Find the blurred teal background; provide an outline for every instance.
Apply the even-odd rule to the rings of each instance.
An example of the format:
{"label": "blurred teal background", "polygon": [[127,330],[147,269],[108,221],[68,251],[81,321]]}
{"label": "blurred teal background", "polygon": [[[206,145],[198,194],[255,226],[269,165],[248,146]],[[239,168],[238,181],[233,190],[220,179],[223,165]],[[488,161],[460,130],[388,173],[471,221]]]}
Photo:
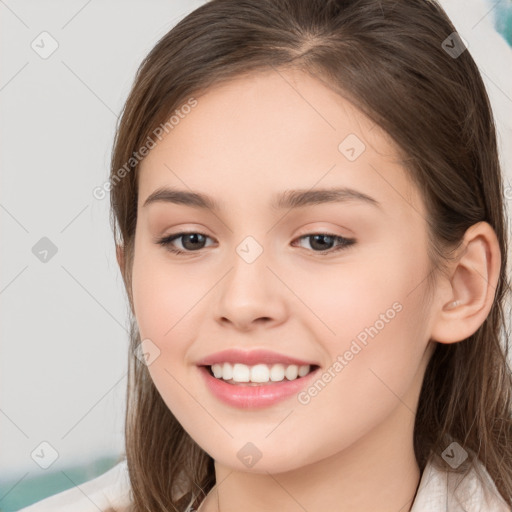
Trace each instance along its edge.
{"label": "blurred teal background", "polygon": [[497,30],[506,40],[508,44],[512,46],[512,0],[501,0],[498,2],[492,2],[496,7],[494,18],[494,23]]}
{"label": "blurred teal background", "polygon": [[37,476],[30,476],[30,474],[19,483],[19,479],[10,481],[0,481],[0,512],[14,512],[24,507],[50,496],[68,489],[73,485],[69,479],[79,485],[100,475],[112,468],[118,462],[118,458],[112,457],[105,457],[86,464],[67,468],[62,471],[50,472]]}

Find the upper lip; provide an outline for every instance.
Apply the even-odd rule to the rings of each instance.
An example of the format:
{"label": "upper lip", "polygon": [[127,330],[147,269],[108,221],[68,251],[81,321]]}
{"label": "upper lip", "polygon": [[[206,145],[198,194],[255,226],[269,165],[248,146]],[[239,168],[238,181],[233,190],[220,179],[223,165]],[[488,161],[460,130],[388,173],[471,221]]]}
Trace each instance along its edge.
{"label": "upper lip", "polygon": [[240,349],[228,349],[212,354],[200,360],[196,364],[199,366],[210,366],[214,364],[222,363],[226,362],[231,363],[241,363],[250,366],[261,363],[266,364],[273,364],[280,363],[288,365],[294,364],[299,366],[306,365],[315,365],[315,363],[306,361],[287,355],[262,349],[257,349],[248,351]]}

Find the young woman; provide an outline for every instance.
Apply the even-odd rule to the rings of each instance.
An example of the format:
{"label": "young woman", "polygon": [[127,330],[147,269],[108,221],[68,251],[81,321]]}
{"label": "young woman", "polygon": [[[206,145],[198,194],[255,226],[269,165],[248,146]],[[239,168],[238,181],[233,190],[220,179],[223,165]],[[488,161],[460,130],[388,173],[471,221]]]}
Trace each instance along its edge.
{"label": "young woman", "polygon": [[[75,502],[69,490],[65,510],[82,503],[80,510],[233,512],[290,511],[511,511],[512,499],[512,379],[507,359],[509,337],[505,320],[507,244],[502,184],[493,118],[481,76],[468,50],[437,2],[426,0],[212,0],[191,13],[160,40],[141,65],[118,127],[112,160],[110,188],[117,254],[133,314],[126,433],[126,458],[105,475],[83,485]],[[61,510],[53,497],[25,511]]]}

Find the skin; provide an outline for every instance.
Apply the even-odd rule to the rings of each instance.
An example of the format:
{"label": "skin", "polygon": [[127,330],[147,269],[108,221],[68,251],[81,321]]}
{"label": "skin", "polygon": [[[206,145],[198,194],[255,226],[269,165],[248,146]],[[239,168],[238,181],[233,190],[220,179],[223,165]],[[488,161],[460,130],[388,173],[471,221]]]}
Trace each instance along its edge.
{"label": "skin", "polygon": [[[144,159],[140,168],[138,215],[132,276],[133,307],[142,339],[149,339],[161,352],[147,368],[165,403],[198,445],[214,458],[217,486],[201,504],[201,512],[261,511],[316,512],[327,510],[393,512],[410,510],[421,476],[413,451],[414,416],[425,370],[436,340],[445,344],[460,341],[475,332],[490,311],[500,263],[498,243],[491,227],[483,222],[471,227],[446,274],[438,275],[433,295],[428,295],[427,278],[432,267],[427,255],[426,211],[420,191],[412,184],[391,139],[346,100],[317,80],[296,70],[274,70],[236,79],[197,96],[198,104]],[[195,364],[199,359],[228,347],[264,348],[315,362],[324,370],[349,349],[352,340],[398,302],[403,309],[305,406],[294,397],[264,409],[241,410],[220,402],[208,391]],[[369,195],[380,203],[380,208],[357,200],[308,206],[295,210],[272,211],[268,204],[271,195],[289,189],[327,188],[342,185]],[[206,193],[224,205],[216,212],[163,202],[142,206],[146,198],[161,185]],[[305,234],[331,233],[356,240],[356,244],[325,256]],[[154,240],[183,230],[209,236],[203,246],[178,239],[172,245],[190,254],[174,255]],[[367,148],[355,161],[349,161],[337,147],[348,134],[356,134]],[[249,235],[264,249],[250,265],[236,253],[236,247]],[[236,454],[249,441],[263,454],[251,469],[243,464]],[[118,260],[122,267],[123,250],[118,248]]]}

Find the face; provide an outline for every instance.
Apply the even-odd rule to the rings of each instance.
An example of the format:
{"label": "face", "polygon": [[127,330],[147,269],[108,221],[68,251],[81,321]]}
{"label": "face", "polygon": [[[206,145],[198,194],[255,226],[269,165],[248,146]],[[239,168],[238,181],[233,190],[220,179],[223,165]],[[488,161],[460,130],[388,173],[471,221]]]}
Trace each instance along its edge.
{"label": "face", "polygon": [[[349,103],[315,79],[298,71],[285,70],[239,78],[196,97],[197,105],[151,150],[139,169],[139,197],[132,279],[134,310],[141,336],[150,354],[148,370],[165,403],[192,438],[217,461],[229,467],[249,470],[244,454],[262,456],[250,471],[279,472],[301,467],[349,449],[399,415],[412,417],[426,363],[431,315],[425,302],[428,271],[426,214],[421,195],[411,182],[391,139]],[[277,400],[232,403],[218,397],[208,383],[215,379],[198,365],[207,356],[232,348],[244,351],[265,350],[309,363],[315,372],[281,385]],[[217,204],[203,207],[180,200],[147,200],[157,189],[166,188],[206,195]],[[317,200],[278,204],[278,198],[291,199],[293,191],[310,192],[340,188],[340,194],[316,195]],[[228,395],[253,386],[216,382]],[[277,384],[258,385],[262,394]],[[157,243],[167,237],[167,246]]]}

